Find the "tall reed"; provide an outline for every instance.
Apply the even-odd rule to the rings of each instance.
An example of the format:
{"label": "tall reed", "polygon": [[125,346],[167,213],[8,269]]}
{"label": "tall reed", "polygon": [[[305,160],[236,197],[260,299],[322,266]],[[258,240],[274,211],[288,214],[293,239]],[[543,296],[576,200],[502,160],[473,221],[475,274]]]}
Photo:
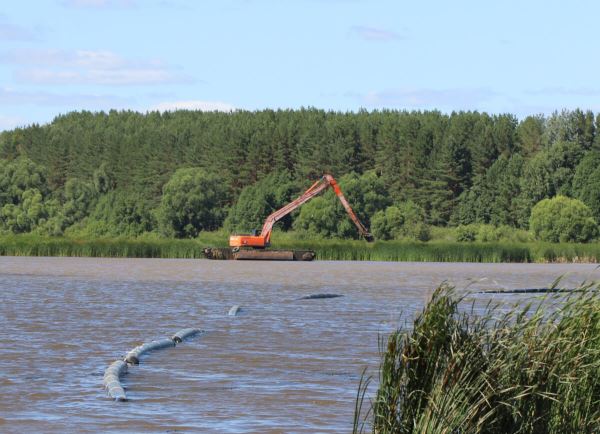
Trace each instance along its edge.
{"label": "tall reed", "polygon": [[18,236],[8,236],[0,237],[0,255],[23,256],[69,256],[92,257],[129,257],[152,258],[203,258],[203,245],[195,240],[153,239],[75,239],[56,237],[40,237],[32,235],[20,235]]}
{"label": "tall reed", "polygon": [[[504,311],[493,305],[488,305],[483,315],[459,310],[460,299],[451,288],[443,286],[435,291],[431,300],[409,330],[399,330],[391,334],[385,343],[379,375],[379,385],[366,421],[374,433],[549,433],[600,432],[600,296],[597,287],[588,286],[566,296],[551,295],[536,303]],[[359,427],[355,417],[355,432],[362,431]]]}
{"label": "tall reed", "polygon": [[[272,242],[272,249],[305,249],[314,250],[318,260],[349,260],[435,262],[600,262],[600,244],[547,243],[479,242],[463,243],[451,241],[432,241],[428,242],[406,241],[378,241],[370,244],[360,240],[322,239],[305,239],[289,233],[275,233]],[[31,256],[88,256],[133,257],[190,258],[203,258],[203,247],[226,247],[228,243],[228,235],[224,232],[203,233],[196,239],[167,239],[152,235],[135,238],[115,238],[83,239],[64,237],[46,237],[29,234],[0,236],[0,255]]]}

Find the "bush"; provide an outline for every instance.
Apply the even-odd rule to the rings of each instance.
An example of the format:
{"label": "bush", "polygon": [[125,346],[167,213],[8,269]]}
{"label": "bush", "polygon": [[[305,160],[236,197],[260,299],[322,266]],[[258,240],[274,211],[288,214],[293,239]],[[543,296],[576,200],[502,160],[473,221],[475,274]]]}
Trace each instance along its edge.
{"label": "bush", "polygon": [[423,209],[411,201],[408,201],[402,204],[391,206],[382,211],[378,211],[372,218],[371,230],[376,239],[386,240],[408,238],[423,241],[427,241],[430,237],[429,228],[425,223],[425,213]]}
{"label": "bush", "polygon": [[474,224],[469,225],[462,225],[457,227],[456,232],[456,240],[459,242],[472,242],[476,240],[478,229],[478,225]]}
{"label": "bush", "polygon": [[449,238],[461,242],[472,242],[474,241],[490,243],[501,242],[518,242],[522,243],[532,241],[531,234],[525,230],[506,225],[497,226],[489,224],[472,224],[468,225],[461,225],[454,229],[454,238]]}
{"label": "bush", "polygon": [[596,223],[592,216],[591,210],[582,201],[562,196],[557,196],[551,199],[545,199],[537,203],[532,210],[530,220],[530,228],[538,239],[551,242],[586,242],[597,236],[598,232],[598,228]]}

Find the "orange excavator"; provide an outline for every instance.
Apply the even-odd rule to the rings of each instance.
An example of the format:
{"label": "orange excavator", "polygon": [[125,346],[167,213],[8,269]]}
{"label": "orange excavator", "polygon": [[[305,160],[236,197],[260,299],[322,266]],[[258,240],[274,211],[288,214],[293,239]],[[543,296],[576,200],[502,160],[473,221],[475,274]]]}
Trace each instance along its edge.
{"label": "orange excavator", "polygon": [[268,216],[264,223],[260,234],[244,235],[231,235],[229,241],[230,249],[207,248],[203,251],[208,259],[243,259],[266,260],[312,260],[315,256],[314,252],[307,250],[266,250],[270,243],[273,226],[280,220],[328,188],[332,188],[361,235],[368,242],[374,241],[374,237],[360,221],[350,206],[335,179],[329,174],[325,174],[301,195],[296,199]]}

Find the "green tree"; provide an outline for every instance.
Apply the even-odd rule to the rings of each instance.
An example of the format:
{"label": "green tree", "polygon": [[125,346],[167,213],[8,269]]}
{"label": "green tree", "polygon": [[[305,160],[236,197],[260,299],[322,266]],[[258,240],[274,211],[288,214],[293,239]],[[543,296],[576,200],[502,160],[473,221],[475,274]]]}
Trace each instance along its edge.
{"label": "green tree", "polygon": [[[494,116],[494,124],[493,133],[495,148],[499,154],[507,158],[518,152],[518,145],[517,132],[518,120],[514,115],[508,114],[503,114]],[[493,163],[493,159],[489,159],[486,167],[489,167]]]}
{"label": "green tree", "polygon": [[19,158],[13,161],[5,160],[0,160],[0,207],[6,204],[13,204],[17,205],[23,200],[22,195],[27,190],[34,189],[44,196],[48,194],[48,188],[46,178],[46,172],[43,167],[26,158]]}
{"label": "green tree", "polygon": [[594,131],[595,129],[595,136],[594,140],[593,145],[592,145],[595,150],[600,150],[600,113],[596,115],[595,126]]}
{"label": "green tree", "polygon": [[583,150],[580,145],[574,142],[557,141],[549,148],[538,153],[523,166],[523,175],[520,179],[520,192],[517,209],[519,225],[523,227],[527,226],[531,209],[536,203],[545,198],[549,198],[559,194],[566,195],[571,194],[572,179],[576,168],[584,154]]}
{"label": "green tree", "polygon": [[530,220],[530,228],[538,239],[551,242],[586,242],[597,236],[598,232],[598,227],[592,216],[591,210],[581,200],[573,199],[560,195],[550,199],[545,199],[536,204],[532,210]]}
{"label": "green tree", "polygon": [[544,118],[541,116],[528,116],[517,126],[517,135],[523,155],[526,157],[531,157],[542,149],[542,141],[544,129]]}
{"label": "green tree", "polygon": [[226,208],[229,198],[227,188],[219,176],[212,174],[201,168],[186,168],[177,170],[163,188],[163,194],[158,214],[159,222],[163,233],[177,237],[196,237],[202,230],[217,230],[221,225],[226,215]]}
{"label": "green tree", "polygon": [[29,189],[22,192],[19,205],[11,204],[6,204],[0,210],[0,222],[2,222],[2,226],[10,232],[17,233],[29,232],[36,227],[39,223],[43,223],[47,215],[45,210],[41,193],[36,189]]}
{"label": "green tree", "polygon": [[[224,225],[228,230],[236,232],[246,232],[256,229],[260,229],[268,215],[290,202],[297,191],[297,187],[288,173],[283,172],[281,173],[273,173],[252,185],[245,187],[241,192],[236,202],[230,209]],[[287,215],[277,226],[285,230],[291,228],[291,215]]]}
{"label": "green tree", "polygon": [[44,224],[49,214],[44,202],[49,193],[44,168],[30,160],[26,158],[19,158],[13,161],[0,160],[0,227],[14,233],[30,232],[40,224]]}
{"label": "green tree", "polygon": [[572,125],[573,136],[572,140],[579,144],[583,149],[588,150],[592,147],[594,141],[595,133],[594,117],[592,111],[587,111],[584,113],[581,109],[576,109],[570,113],[570,121]]}
{"label": "green tree", "polygon": [[93,176],[93,183],[95,190],[99,193],[106,193],[111,190],[115,188],[115,184],[114,175],[110,169],[107,163],[102,163],[99,168],[94,171]]}
{"label": "green tree", "polygon": [[523,165],[523,159],[518,153],[510,158],[500,157],[488,170],[484,176],[476,177],[473,186],[459,197],[459,202],[452,220],[454,224],[467,225],[473,223],[518,226],[518,208],[519,204],[516,199],[520,191],[520,181]]}
{"label": "green tree", "polygon": [[67,226],[79,221],[80,221],[88,215],[91,206],[96,198],[96,192],[92,184],[78,179],[70,179],[65,183],[64,196],[65,202],[63,206],[63,214],[65,217]]}
{"label": "green tree", "polygon": [[572,184],[572,192],[574,197],[584,202],[591,210],[596,221],[600,222],[600,152],[595,150],[588,153],[582,160],[576,169]]}
{"label": "green tree", "polygon": [[138,236],[145,232],[150,232],[156,227],[156,223],[150,203],[142,197],[139,193],[120,191],[112,191],[101,196],[88,218],[84,231],[90,235],[99,236]]}

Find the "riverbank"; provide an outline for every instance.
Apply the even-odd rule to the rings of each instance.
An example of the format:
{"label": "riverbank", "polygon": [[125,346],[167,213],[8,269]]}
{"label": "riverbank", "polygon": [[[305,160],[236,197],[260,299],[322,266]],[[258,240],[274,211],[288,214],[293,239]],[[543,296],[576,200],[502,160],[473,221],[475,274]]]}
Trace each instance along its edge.
{"label": "riverbank", "polygon": [[[515,262],[600,263],[600,243],[582,244],[571,243],[509,242],[473,242],[435,241],[426,242],[406,241],[380,241],[369,244],[363,241],[324,239],[310,240],[283,236],[278,240],[276,248],[287,249],[309,249],[317,252],[317,259],[330,260],[408,261],[415,262]],[[221,232],[203,234],[196,239],[169,239],[154,237],[130,238],[109,238],[85,239],[62,237],[42,237],[29,234],[0,236],[0,256],[54,256],[101,257],[178,258],[203,258],[203,247],[225,247],[227,243],[227,236]]]}

